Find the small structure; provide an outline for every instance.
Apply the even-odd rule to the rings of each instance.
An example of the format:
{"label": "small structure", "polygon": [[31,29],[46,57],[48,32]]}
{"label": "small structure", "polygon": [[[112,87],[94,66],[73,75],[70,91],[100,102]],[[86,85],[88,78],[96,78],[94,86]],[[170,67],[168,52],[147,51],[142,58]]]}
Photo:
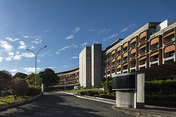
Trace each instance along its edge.
{"label": "small structure", "polygon": [[116,103],[117,107],[121,107],[136,108],[143,108],[145,107],[144,102],[144,87],[145,77],[145,73],[125,73],[127,74],[122,74],[113,76],[112,85],[112,90],[115,90],[116,92]]}

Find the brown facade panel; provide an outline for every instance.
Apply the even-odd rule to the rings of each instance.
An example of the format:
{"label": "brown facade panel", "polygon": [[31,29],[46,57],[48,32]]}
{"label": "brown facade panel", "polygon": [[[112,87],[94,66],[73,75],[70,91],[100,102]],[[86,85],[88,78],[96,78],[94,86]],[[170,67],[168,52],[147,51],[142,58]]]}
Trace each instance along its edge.
{"label": "brown facade panel", "polygon": [[146,56],[142,57],[138,60],[140,61],[147,58],[146,57]]}
{"label": "brown facade panel", "polygon": [[131,52],[131,54],[136,53],[136,49],[132,49]]}
{"label": "brown facade panel", "polygon": [[144,46],[143,44],[140,48],[139,46],[139,50],[147,46],[146,45],[145,43]]}
{"label": "brown facade panel", "polygon": [[128,43],[125,43],[123,47],[124,48],[128,46]]}
{"label": "brown facade panel", "polygon": [[117,50],[117,52],[121,50],[121,48],[120,46]]}
{"label": "brown facade panel", "polygon": [[146,31],[140,34],[140,39],[141,39],[146,36],[147,32],[146,34]]}
{"label": "brown facade panel", "polygon": [[124,57],[128,56],[128,53],[126,53],[122,56]]}
{"label": "brown facade panel", "polygon": [[135,38],[133,39],[132,39],[130,43],[136,42],[136,38]]}
{"label": "brown facade panel", "polygon": [[153,39],[152,38],[150,45],[151,45],[155,44],[159,42],[159,38],[157,37]]}
{"label": "brown facade panel", "polygon": [[157,52],[151,54],[150,57],[154,56],[159,54],[158,50]]}
{"label": "brown facade panel", "polygon": [[172,46],[169,46],[164,49],[164,53],[167,53],[175,50],[175,45],[170,45]]}

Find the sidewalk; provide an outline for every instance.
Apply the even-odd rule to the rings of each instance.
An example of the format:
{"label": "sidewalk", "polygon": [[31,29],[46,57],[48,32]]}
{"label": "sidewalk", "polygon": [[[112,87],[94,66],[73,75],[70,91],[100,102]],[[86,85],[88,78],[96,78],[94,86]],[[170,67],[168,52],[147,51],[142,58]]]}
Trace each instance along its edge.
{"label": "sidewalk", "polygon": [[[79,98],[81,98],[97,101],[105,103],[112,104],[112,109],[116,110],[117,111],[121,111],[128,114],[139,117],[176,117],[176,109],[174,108],[161,107],[153,106],[145,105],[145,108],[143,109],[126,108],[121,108],[116,106],[116,101],[114,100],[102,98],[90,96],[82,95],[81,96],[73,93],[65,92],[61,92],[60,93],[64,93],[75,96]],[[56,92],[58,93],[60,92],[58,92]]]}

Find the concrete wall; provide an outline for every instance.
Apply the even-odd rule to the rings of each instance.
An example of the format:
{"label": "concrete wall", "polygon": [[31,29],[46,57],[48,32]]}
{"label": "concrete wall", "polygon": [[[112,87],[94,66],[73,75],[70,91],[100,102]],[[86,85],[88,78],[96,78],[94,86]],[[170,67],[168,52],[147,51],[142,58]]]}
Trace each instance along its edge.
{"label": "concrete wall", "polygon": [[92,81],[91,85],[94,86],[100,86],[100,83],[102,79],[102,45],[100,44],[93,44],[91,47],[91,53],[92,51],[91,56],[91,63],[92,77],[91,76]]}
{"label": "concrete wall", "polygon": [[83,87],[90,86],[91,84],[91,48],[92,47],[88,46],[86,47],[80,52],[79,57],[79,80],[80,86],[85,86]]}

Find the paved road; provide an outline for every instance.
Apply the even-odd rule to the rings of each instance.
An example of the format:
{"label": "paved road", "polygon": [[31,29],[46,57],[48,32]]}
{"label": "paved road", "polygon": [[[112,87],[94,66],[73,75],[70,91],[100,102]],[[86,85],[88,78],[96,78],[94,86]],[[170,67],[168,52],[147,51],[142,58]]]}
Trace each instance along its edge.
{"label": "paved road", "polygon": [[111,107],[112,105],[104,103],[94,101],[83,99],[78,98],[71,95],[61,93],[57,93],[45,92],[42,96],[35,100],[26,104],[22,105],[12,108],[0,111],[0,117],[2,116],[5,117],[131,117],[131,116],[111,109]]}

